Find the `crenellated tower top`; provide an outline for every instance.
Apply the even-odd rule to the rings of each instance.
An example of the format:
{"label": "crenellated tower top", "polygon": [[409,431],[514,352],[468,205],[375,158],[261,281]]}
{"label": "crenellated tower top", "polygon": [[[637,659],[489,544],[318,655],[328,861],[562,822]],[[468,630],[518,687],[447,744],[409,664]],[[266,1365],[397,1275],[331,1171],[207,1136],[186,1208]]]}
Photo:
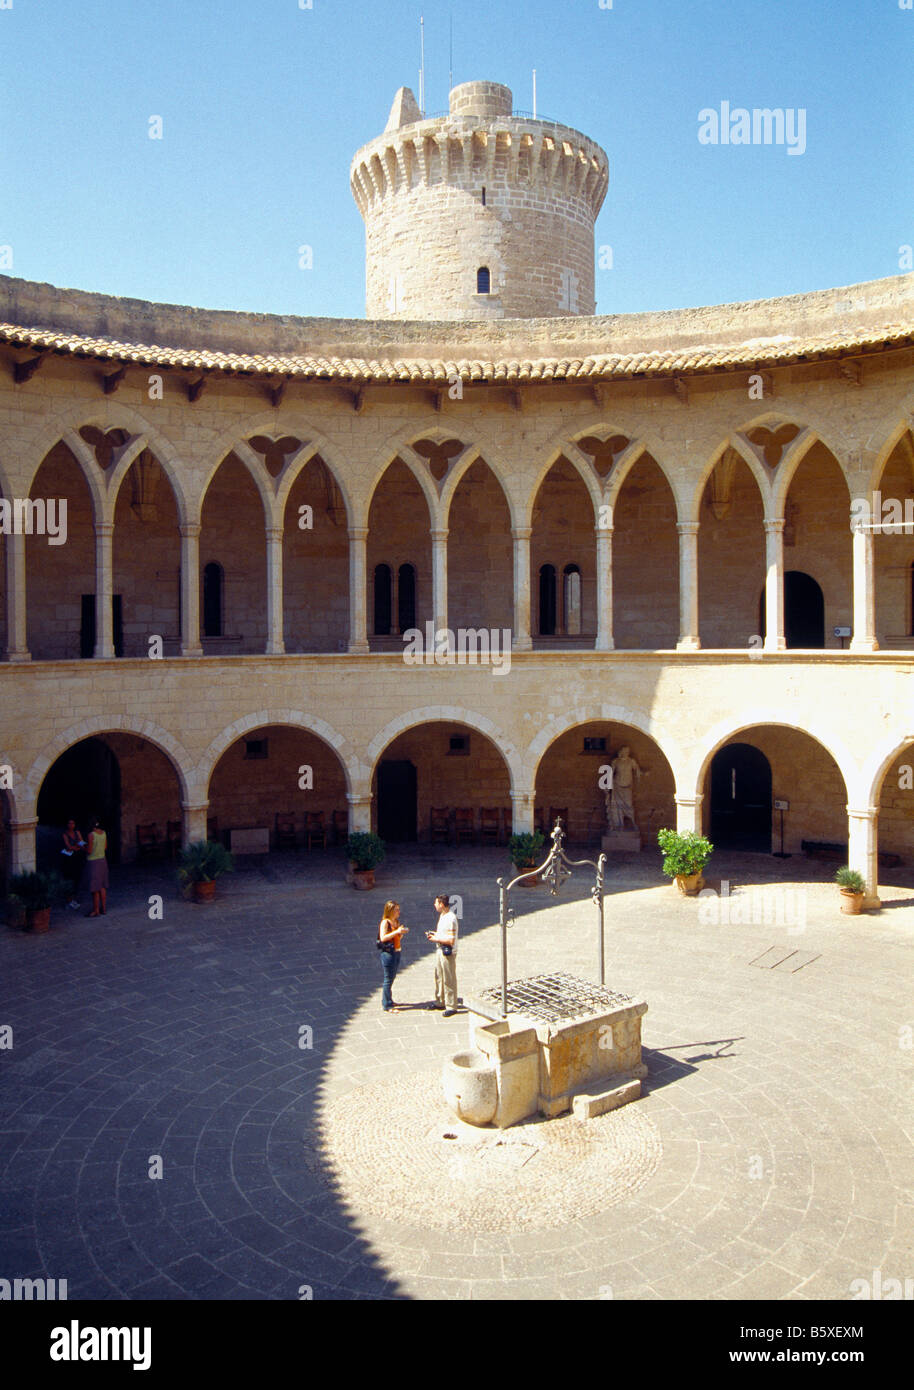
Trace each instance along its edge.
{"label": "crenellated tower top", "polygon": [[463,82],[451,91],[449,113],[423,118],[412,91],[402,87],[395,96],[385,132],[357,151],[351,166],[351,189],[366,226],[366,310],[368,318],[445,320],[550,317],[594,314],[594,225],[608,188],[608,160],[600,146],[570,127],[514,111],[511,90],[497,82]]}

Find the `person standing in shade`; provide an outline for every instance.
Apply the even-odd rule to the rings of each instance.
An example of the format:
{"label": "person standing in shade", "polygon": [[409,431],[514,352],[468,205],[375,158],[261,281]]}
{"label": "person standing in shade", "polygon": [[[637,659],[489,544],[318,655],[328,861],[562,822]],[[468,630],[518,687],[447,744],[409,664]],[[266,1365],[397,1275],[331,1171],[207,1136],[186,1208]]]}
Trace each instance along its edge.
{"label": "person standing in shade", "polygon": [[68,906],[73,909],[78,909],[80,905],[78,899],[79,884],[83,873],[84,856],[83,852],[86,848],[86,843],[76,825],[75,820],[70,819],[63,834],[63,841],[61,855],[64,861],[63,871],[70,884],[71,897]]}
{"label": "person standing in shade", "polygon": [[106,857],[107,838],[99,820],[94,818],[89,837],[85,869],[83,879],[83,890],[92,893],[93,910],[86,915],[90,917],[97,917],[106,913],[107,890],[109,885],[109,875]]}
{"label": "person standing in shade", "polygon": [[410,929],[399,922],[400,905],[392,900],[386,903],[382,919],[379,924],[377,941],[383,971],[382,1000],[382,1007],[385,1012],[398,1012],[397,1008],[392,998],[392,988],[400,964],[402,937]]}
{"label": "person standing in shade", "polygon": [[435,968],[435,1002],[432,1007],[444,1010],[444,1018],[456,1014],[458,1003],[456,965],[458,926],[456,914],[450,909],[448,894],[437,896],[434,903],[438,916],[436,932],[426,932],[426,938],[437,945]]}

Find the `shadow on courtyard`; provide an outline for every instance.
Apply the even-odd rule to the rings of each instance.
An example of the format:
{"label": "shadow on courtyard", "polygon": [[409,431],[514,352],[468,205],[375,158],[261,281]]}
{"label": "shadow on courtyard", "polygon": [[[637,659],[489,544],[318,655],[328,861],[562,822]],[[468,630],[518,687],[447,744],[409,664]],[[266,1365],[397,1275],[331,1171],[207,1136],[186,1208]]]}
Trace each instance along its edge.
{"label": "shadow on courtyard", "polygon": [[[391,854],[373,894],[356,894],[343,883],[343,856],[290,853],[241,862],[212,907],[192,906],[177,891],[172,864],[114,870],[108,916],[93,922],[61,909],[46,937],[2,930],[0,1020],[13,1026],[13,1049],[1,1053],[0,1145],[3,1167],[0,1225],[7,1268],[20,1278],[68,1278],[70,1299],[299,1299],[308,1288],[315,1298],[406,1298],[345,1203],[322,1153],[304,1150],[303,1137],[321,1118],[329,1062],[349,1021],[380,989],[373,933],[384,898],[396,895],[405,920],[425,926],[435,892],[464,893],[463,937],[470,937],[497,919],[496,877],[511,871],[504,851],[484,849],[462,854],[415,848]],[[734,1054],[738,1038],[669,1043],[645,1052],[651,1090]],[[589,899],[592,879],[584,869],[553,900],[545,888],[516,895],[516,920],[550,905]],[[607,877],[607,895],[663,882],[652,865],[614,866]]]}

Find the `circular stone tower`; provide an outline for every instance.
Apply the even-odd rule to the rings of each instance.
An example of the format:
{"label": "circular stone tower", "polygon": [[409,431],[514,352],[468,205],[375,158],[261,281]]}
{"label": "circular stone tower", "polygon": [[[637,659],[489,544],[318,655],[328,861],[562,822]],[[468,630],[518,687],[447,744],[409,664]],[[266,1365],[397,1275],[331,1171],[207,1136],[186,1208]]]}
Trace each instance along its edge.
{"label": "circular stone tower", "polygon": [[410,89],[397,92],[385,132],[356,152],[351,168],[351,189],[366,226],[366,311],[368,318],[448,320],[548,317],[594,314],[594,225],[608,188],[608,160],[602,148],[572,128],[514,113],[511,89],[493,82],[467,82],[452,89],[448,115],[424,119]]}

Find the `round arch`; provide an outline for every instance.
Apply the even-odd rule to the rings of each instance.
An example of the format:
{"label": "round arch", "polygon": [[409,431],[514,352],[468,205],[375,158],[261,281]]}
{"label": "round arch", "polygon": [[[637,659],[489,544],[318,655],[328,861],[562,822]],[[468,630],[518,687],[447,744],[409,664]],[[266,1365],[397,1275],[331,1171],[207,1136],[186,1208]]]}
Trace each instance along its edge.
{"label": "round arch", "polygon": [[376,733],[365,751],[365,760],[370,770],[369,777],[373,777],[381,756],[387,747],[401,734],[423,724],[432,723],[461,724],[486,736],[501,754],[507,766],[511,780],[512,792],[516,792],[521,781],[523,768],[517,748],[488,717],[464,708],[436,705],[412,710],[397,717]]}
{"label": "round arch", "polygon": [[529,745],[524,756],[524,770],[530,786],[534,785],[537,772],[544,756],[559,737],[580,725],[600,722],[627,725],[643,734],[655,744],[666,759],[671,769],[679,792],[679,774],[677,770],[683,762],[682,752],[675,737],[641,712],[622,705],[603,704],[575,708],[553,717],[543,726]]}
{"label": "round arch", "polygon": [[846,794],[848,790],[848,771],[853,775],[854,761],[848,748],[839,740],[831,739],[800,724],[784,719],[782,708],[761,706],[745,711],[738,724],[723,720],[712,728],[684,770],[682,794],[689,796],[701,795],[713,757],[725,744],[743,734],[747,734],[759,726],[785,728],[810,738],[830,756],[840,774]]}
{"label": "round arch", "polygon": [[167,731],[147,720],[136,721],[126,716],[97,717],[83,721],[54,737],[32,764],[25,778],[24,788],[28,793],[30,806],[36,806],[40,788],[49,770],[61,755],[74,745],[88,738],[102,736],[106,733],[126,734],[141,738],[155,747],[169,760],[177,778],[182,801],[190,800],[192,760],[181,742]]}
{"label": "round arch", "polygon": [[193,783],[199,802],[207,801],[212,774],[223,755],[239,740],[255,730],[270,726],[287,727],[314,735],[323,741],[337,756],[345,778],[347,794],[352,794],[365,777],[365,768],[344,737],[323,719],[300,710],[284,708],[261,710],[238,719],[224,729],[210,743],[195,765]]}

